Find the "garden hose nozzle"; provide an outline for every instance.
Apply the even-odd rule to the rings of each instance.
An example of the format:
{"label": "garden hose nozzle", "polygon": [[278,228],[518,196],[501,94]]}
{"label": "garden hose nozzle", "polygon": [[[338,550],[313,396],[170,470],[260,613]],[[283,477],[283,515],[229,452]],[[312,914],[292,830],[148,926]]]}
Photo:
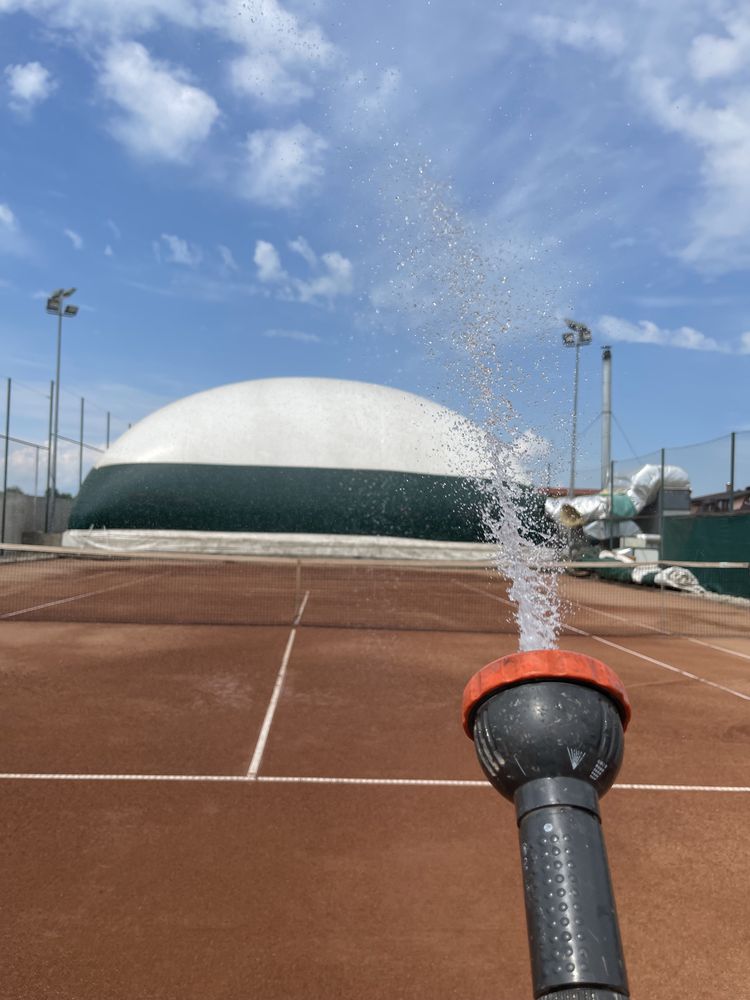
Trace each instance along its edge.
{"label": "garden hose nozzle", "polygon": [[512,654],[484,666],[467,684],[463,700],[463,726],[473,740],[480,764],[491,785],[515,803],[520,837],[525,900],[534,994],[536,1000],[627,1000],[629,992],[616,911],[599,814],[599,797],[612,787],[622,761],[625,731],[632,711],[624,688],[614,671],[601,662],[579,653],[553,649]]}

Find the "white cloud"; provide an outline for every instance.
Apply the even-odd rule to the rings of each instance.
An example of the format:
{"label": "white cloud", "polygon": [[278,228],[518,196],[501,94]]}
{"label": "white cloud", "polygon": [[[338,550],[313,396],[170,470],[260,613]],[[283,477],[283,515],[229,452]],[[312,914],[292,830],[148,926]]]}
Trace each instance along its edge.
{"label": "white cloud", "polygon": [[117,224],[111,219],[107,219],[106,224],[117,240],[121,240],[121,231]]}
{"label": "white cloud", "polygon": [[269,329],[263,332],[263,336],[267,338],[282,339],[286,339],[303,343],[323,343],[322,338],[315,334],[295,330]]}
{"label": "white cloud", "polygon": [[101,69],[100,84],[104,93],[123,112],[110,123],[111,133],[133,153],[144,157],[178,162],[187,160],[197,145],[206,139],[220,113],[217,104],[211,96],[190,82],[185,71],[154,60],[144,46],[135,42],[122,42],[111,46],[106,52]]}
{"label": "white cloud", "polygon": [[327,66],[336,59],[337,51],[319,26],[313,23],[303,24],[298,16],[281,6],[278,0],[244,0],[242,17],[235,16],[237,8],[234,0],[220,0],[207,8],[206,19],[227,37],[246,47],[249,52],[271,52],[285,65],[296,66]]}
{"label": "white cloud", "polygon": [[238,271],[238,266],[230,248],[224,245],[218,245],[217,249],[218,249],[223,265],[228,269],[234,271]]}
{"label": "white cloud", "polygon": [[733,75],[747,64],[747,60],[750,55],[750,18],[742,16],[738,13],[730,13],[725,19],[726,35],[700,34],[693,39],[689,53],[689,63],[693,76],[700,81],[728,77]]}
{"label": "white cloud", "polygon": [[320,27],[313,23],[303,23],[297,15],[285,9],[275,0],[249,0],[244,5],[243,17],[235,17],[235,3],[225,0],[208,6],[206,18],[221,34],[243,47],[246,52],[230,64],[230,83],[236,91],[266,105],[277,106],[292,106],[313,95],[316,72],[334,65],[337,57],[337,51]]}
{"label": "white cloud", "polygon": [[75,250],[79,251],[83,249],[84,242],[81,236],[74,230],[67,228],[63,231],[71,242]]}
{"label": "white cloud", "polygon": [[205,0],[0,0],[0,12],[23,11],[43,21],[45,27],[68,30],[87,40],[93,37],[117,37],[147,32],[158,26],[161,21],[170,21],[176,24],[196,27],[200,25],[199,12],[205,5]]}
{"label": "white cloud", "polygon": [[89,46],[92,42],[133,40],[166,25],[213,33],[239,50],[240,54],[229,60],[229,82],[237,92],[265,104],[274,106],[295,104],[313,93],[317,74],[337,63],[339,53],[318,24],[285,8],[276,0],[169,0],[0,0],[0,12],[24,11],[43,22],[45,29],[56,28],[56,34],[68,31],[76,42]]}
{"label": "white cloud", "polygon": [[254,255],[254,262],[257,268],[258,278],[262,283],[275,283],[285,281],[288,277],[281,265],[279,254],[273,244],[263,240],[257,240]]}
{"label": "white cloud", "polygon": [[242,193],[251,200],[271,206],[286,207],[295,203],[303,192],[313,186],[323,175],[322,159],[328,144],[321,136],[301,122],[285,130],[269,129],[256,131],[248,135],[245,144],[247,163],[241,185]]}
{"label": "white cloud", "polygon": [[693,236],[681,252],[687,262],[709,270],[727,270],[750,263],[750,246],[748,239],[750,218],[750,88],[741,88],[715,105],[676,91],[671,80],[650,73],[644,68],[639,85],[647,106],[663,126],[679,134],[699,148],[702,157],[701,174],[704,199],[694,212],[692,223]]}
{"label": "white cloud", "polygon": [[7,203],[0,202],[0,253],[22,256],[26,255],[31,249],[29,241],[23,233],[14,212]]}
{"label": "white cloud", "polygon": [[230,77],[233,88],[239,92],[267,104],[279,106],[283,105],[292,106],[313,95],[313,91],[311,86],[290,73],[275,56],[269,53],[260,53],[252,56],[246,56],[233,62],[230,72]]}
{"label": "white cloud", "polygon": [[[605,17],[591,0],[571,0],[562,16],[550,2],[545,13],[517,21],[517,26],[548,48],[560,45],[575,49],[582,59],[591,51],[608,55],[612,77],[622,78],[628,86],[635,116],[645,115],[663,129],[682,138],[684,144],[681,185],[691,178],[697,183],[695,193],[688,191],[684,224],[673,228],[677,254],[688,264],[701,271],[718,273],[747,268],[750,264],[750,94],[750,17],[745,6],[734,0],[707,3],[703,0],[684,0],[679,18],[673,5],[633,4],[630,15],[622,5],[611,5]],[[708,25],[717,31],[698,30]]]}
{"label": "white cloud", "polygon": [[545,479],[546,466],[553,452],[552,442],[532,429],[527,429],[518,434],[504,453],[504,463],[508,473],[515,481],[523,483],[541,482]]}
{"label": "white cloud", "polygon": [[353,290],[353,267],[351,261],[338,251],[325,252],[319,257],[303,236],[289,243],[290,248],[302,256],[316,272],[308,279],[297,278],[289,274],[282,264],[279,253],[273,244],[262,240],[257,241],[254,257],[259,280],[265,284],[276,284],[281,297],[309,304],[324,300],[330,301],[339,296],[350,294]]}
{"label": "white cloud", "polygon": [[5,75],[8,81],[11,96],[10,105],[16,112],[25,113],[31,111],[34,107],[47,99],[56,88],[56,84],[53,80],[48,70],[37,61],[24,64],[8,65],[5,69]]}
{"label": "white cloud", "polygon": [[725,345],[686,325],[675,330],[661,328],[649,320],[642,320],[635,323],[615,317],[606,315],[599,318],[598,329],[605,338],[612,340],[704,351],[728,353],[730,349]]}
{"label": "white cloud", "polygon": [[12,232],[16,231],[18,227],[16,218],[10,207],[5,203],[0,203],[0,226],[7,231]]}
{"label": "white cloud", "polygon": [[620,25],[613,19],[593,16],[591,12],[585,10],[578,14],[574,11],[570,16],[563,17],[555,15],[535,15],[530,20],[529,27],[532,34],[547,45],[564,44],[584,51],[596,49],[605,54],[618,54],[623,50],[625,39]]}
{"label": "white cloud", "polygon": [[194,245],[175,235],[169,234],[162,234],[161,239],[167,246],[168,254],[166,258],[168,262],[182,265],[190,267],[195,267],[200,263],[202,256],[200,249]]}
{"label": "white cloud", "polygon": [[306,261],[310,267],[315,267],[317,263],[317,256],[308,242],[302,235],[288,243],[289,248],[300,255]]}
{"label": "white cloud", "polygon": [[324,269],[324,273],[307,281],[295,281],[295,286],[299,300],[308,303],[320,298],[332,299],[337,296],[349,294],[353,291],[353,269],[351,261],[336,251],[321,254],[321,259]]}
{"label": "white cloud", "polygon": [[104,251],[104,255],[108,257],[112,257],[114,254],[114,252],[110,244],[106,244]]}
{"label": "white cloud", "polygon": [[749,331],[742,334],[740,338],[740,345],[739,354],[746,354],[750,355],[750,331]]}
{"label": "white cloud", "polygon": [[354,107],[357,111],[369,114],[386,111],[400,89],[402,77],[400,71],[395,67],[388,67],[381,73],[380,77],[373,88],[368,88],[369,78],[363,71],[359,71],[349,76],[345,83],[351,95],[354,99]]}

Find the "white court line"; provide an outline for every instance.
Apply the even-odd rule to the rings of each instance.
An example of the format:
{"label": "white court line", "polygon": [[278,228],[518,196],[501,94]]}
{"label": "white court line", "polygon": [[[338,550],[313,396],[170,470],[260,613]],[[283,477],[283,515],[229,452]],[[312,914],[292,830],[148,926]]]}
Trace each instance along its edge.
{"label": "white court line", "polygon": [[750,660],[750,655],[739,651],[725,648],[705,641],[690,637],[685,637],[689,641],[703,646],[748,660]]}
{"label": "white court line", "polygon": [[131,774],[57,773],[0,773],[0,780],[23,780],[40,781],[44,780],[57,781],[99,781],[152,782],[237,782],[248,783],[248,778],[244,775],[192,775],[170,774]]}
{"label": "white court line", "polygon": [[295,617],[293,623],[265,717],[247,773],[245,778],[256,779],[260,768],[266,744],[283,685],[289,661],[296,637],[296,633],[306,606],[310,593],[309,589],[305,593]]}
{"label": "white court line", "polygon": [[491,787],[486,780],[436,779],[384,778],[334,777],[299,776],[258,776],[257,781],[272,783],[345,785],[401,786],[436,787]]}
{"label": "white court line", "polygon": [[[718,651],[745,659],[750,661],[750,654],[747,654],[688,636],[681,636],[674,633],[620,616],[610,612],[606,612],[576,600],[565,598],[565,600],[593,613],[632,625],[635,627],[645,629],[665,637],[679,638]],[[464,583],[459,585],[466,586]],[[571,628],[573,626],[565,626]]]}
{"label": "white court line", "polygon": [[151,579],[155,575],[163,575],[161,574],[151,574],[147,576],[141,576],[136,579],[104,588],[87,592],[29,607],[12,612],[8,612],[0,615],[0,619],[7,619],[50,607],[83,599],[126,587],[133,586],[141,582],[145,579]]}
{"label": "white court line", "polygon": [[[659,667],[720,690],[746,701],[750,701],[750,695],[743,693],[680,668],[655,658],[628,648],[612,641],[592,634],[574,626],[567,624],[563,627],[575,633],[648,662]],[[464,587],[490,599],[510,607],[515,607],[511,602],[473,587],[467,584],[458,584]]]}
{"label": "white court line", "polygon": [[[491,789],[490,784],[484,780],[383,778],[288,776],[259,776],[252,778],[245,775],[120,774],[54,773],[0,773],[0,781],[58,781],[81,782],[91,781],[214,783],[225,783],[256,784],[261,781],[270,784],[294,784],[399,787],[466,787]],[[614,790],[635,791],[710,793],[750,793],[750,786],[676,785],[672,784],[621,783],[613,786]]]}

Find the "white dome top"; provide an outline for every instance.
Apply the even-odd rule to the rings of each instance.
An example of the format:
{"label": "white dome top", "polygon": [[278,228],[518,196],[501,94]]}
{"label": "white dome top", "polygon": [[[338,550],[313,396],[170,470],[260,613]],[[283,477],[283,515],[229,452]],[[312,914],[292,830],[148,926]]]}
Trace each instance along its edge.
{"label": "white dome top", "polygon": [[456,476],[481,476],[488,466],[482,434],[476,426],[451,410],[411,393],[370,383],[320,378],[273,378],[229,384],[188,396],[160,409],[140,421],[115,442],[97,464],[97,468],[134,463],[171,463],[378,470]]}

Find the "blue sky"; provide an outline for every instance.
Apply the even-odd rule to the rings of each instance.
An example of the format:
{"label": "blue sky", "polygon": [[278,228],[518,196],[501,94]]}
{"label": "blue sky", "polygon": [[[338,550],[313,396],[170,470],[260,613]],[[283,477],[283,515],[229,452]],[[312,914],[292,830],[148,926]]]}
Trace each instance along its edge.
{"label": "blue sky", "polygon": [[[283,375],[333,376],[385,383],[424,394],[471,414],[510,397],[514,413],[497,424],[499,433],[528,442],[530,432],[551,442],[553,477],[565,483],[573,356],[559,345],[563,317],[573,315],[593,329],[596,344],[582,352],[581,468],[598,468],[600,345],[613,344],[616,457],[624,457],[749,429],[750,317],[746,273],[750,260],[750,14],[742,3],[636,0],[629,4],[420,0],[378,4],[256,0],[0,0],[0,301],[1,375],[14,377],[13,434],[36,441],[46,440],[46,393],[54,366],[54,321],[44,313],[43,293],[74,284],[81,311],[64,332],[62,433],[77,436],[80,395],[86,396],[86,439],[103,444],[105,410],[113,412],[112,434],[172,399],[233,380]],[[28,486],[33,451],[15,449],[11,477]],[[66,483],[76,485],[78,456],[69,444],[62,463]],[[480,315],[481,350],[474,349],[468,316]],[[493,371],[477,374],[491,351]]]}

